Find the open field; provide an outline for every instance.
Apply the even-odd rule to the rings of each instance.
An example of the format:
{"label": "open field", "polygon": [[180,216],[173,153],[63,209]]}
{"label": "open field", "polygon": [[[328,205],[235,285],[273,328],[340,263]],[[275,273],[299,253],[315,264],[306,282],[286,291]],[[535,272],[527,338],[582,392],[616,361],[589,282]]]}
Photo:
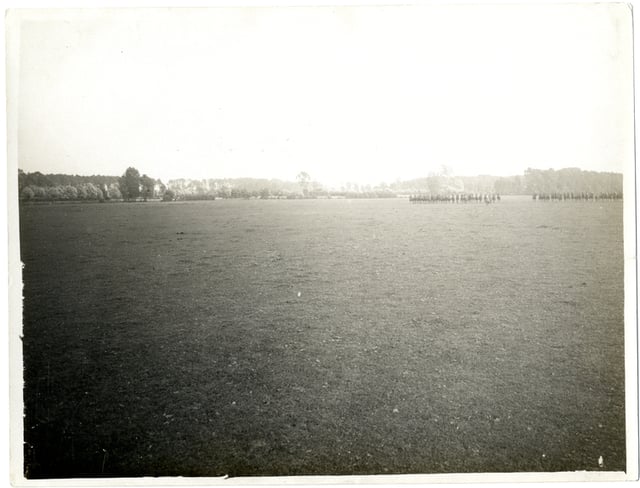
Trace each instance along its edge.
{"label": "open field", "polygon": [[21,211],[21,251],[24,264],[25,470],[28,477],[174,475],[187,476],[613,470],[625,470],[622,202],[544,203],[513,199],[493,205],[411,205],[405,200],[214,201],[210,202],[22,206]]}

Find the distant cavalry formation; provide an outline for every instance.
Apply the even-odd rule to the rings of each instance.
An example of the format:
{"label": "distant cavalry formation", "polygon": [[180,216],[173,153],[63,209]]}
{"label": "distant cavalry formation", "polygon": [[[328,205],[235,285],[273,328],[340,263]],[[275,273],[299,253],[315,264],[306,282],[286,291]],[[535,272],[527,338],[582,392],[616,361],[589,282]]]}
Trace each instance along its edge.
{"label": "distant cavalry formation", "polygon": [[582,200],[584,201],[609,200],[618,200],[622,199],[622,192],[601,192],[597,193],[591,192],[554,192],[552,193],[535,193],[531,196],[533,200],[550,201]]}
{"label": "distant cavalry formation", "polygon": [[[412,203],[469,203],[469,202],[490,204],[498,202],[502,199],[499,193],[457,193],[439,194],[422,193],[410,195],[409,200]],[[587,201],[610,200],[622,200],[622,192],[558,192],[546,193],[532,193],[532,199],[535,201]]]}
{"label": "distant cavalry formation", "polygon": [[409,200],[412,203],[482,203],[494,203],[501,200],[500,194],[496,193],[451,193],[447,194],[424,194],[410,195]]}

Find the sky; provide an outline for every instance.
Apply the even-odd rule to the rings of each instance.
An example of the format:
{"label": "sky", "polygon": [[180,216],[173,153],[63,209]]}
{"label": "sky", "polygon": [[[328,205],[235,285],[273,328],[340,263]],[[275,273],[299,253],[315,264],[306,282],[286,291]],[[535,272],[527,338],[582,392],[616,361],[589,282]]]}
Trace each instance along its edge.
{"label": "sky", "polygon": [[304,170],[315,180],[335,186],[348,182],[372,184],[426,176],[447,165],[456,175],[520,175],[527,167],[546,168],[579,167],[588,170],[621,172],[633,157],[633,84],[631,12],[624,4],[453,5],[435,4],[415,6],[85,10],[35,10],[11,12],[7,22],[10,37],[8,74],[10,91],[16,99],[16,127],[18,167],[28,172],[121,175],[128,166],[160,179],[250,177],[292,180]]}

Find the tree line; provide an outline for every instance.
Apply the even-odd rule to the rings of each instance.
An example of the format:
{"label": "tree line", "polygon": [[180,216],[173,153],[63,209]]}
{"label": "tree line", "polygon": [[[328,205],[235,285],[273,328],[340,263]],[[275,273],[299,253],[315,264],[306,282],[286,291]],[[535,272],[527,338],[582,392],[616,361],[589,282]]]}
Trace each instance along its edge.
{"label": "tree line", "polygon": [[417,193],[424,192],[434,195],[440,195],[458,193],[516,195],[521,195],[573,193],[591,193],[595,194],[606,193],[622,193],[622,173],[587,171],[578,168],[548,169],[538,169],[528,168],[523,175],[503,176],[482,175],[474,176],[457,176],[450,174],[445,170],[431,174],[427,177],[395,182],[388,186],[392,191],[403,193]]}
{"label": "tree line", "polygon": [[619,173],[608,172],[585,171],[578,168],[566,168],[558,170],[550,169],[544,170],[529,168],[525,172],[523,180],[526,194],[532,195],[539,194],[563,194],[567,193],[582,194],[611,194],[615,193],[622,194],[623,188],[623,175]]}
{"label": "tree line", "polygon": [[427,193],[431,195],[458,194],[483,194],[522,195],[575,193],[622,193],[622,173],[585,171],[578,168],[550,169],[545,170],[529,168],[521,175],[501,177],[488,175],[468,176],[455,176],[444,166],[440,172],[431,173],[426,177],[375,185],[359,185],[355,183],[346,183],[339,189],[328,190],[304,171],[298,174],[295,181],[254,178],[180,179],[169,180],[166,185],[161,180],[142,174],[131,165],[121,176],[94,175],[90,176],[18,172],[19,199],[26,201],[86,200],[91,201],[130,201],[154,199],[171,200],[207,200],[219,198],[257,198],[262,199],[285,198],[391,198],[403,194]]}
{"label": "tree line", "polygon": [[277,179],[251,178],[183,179],[169,180],[166,185],[159,179],[155,179],[140,173],[136,168],[130,167],[119,177],[97,175],[89,176],[31,173],[19,170],[18,179],[20,198],[24,201],[73,201],[82,200],[105,201],[130,201],[154,199],[167,201],[180,200],[212,200],[217,198],[268,199],[325,198],[368,198],[397,197],[388,187],[359,186],[354,183],[349,183],[339,190],[329,190],[313,179],[305,172],[301,172],[294,182]]}
{"label": "tree line", "polygon": [[24,201],[83,201],[132,200],[163,197],[166,189],[162,182],[146,175],[140,175],[137,169],[129,167],[121,177],[98,175],[86,176],[58,174],[44,174],[40,172],[26,173],[22,170],[18,170],[18,186],[20,199]]}
{"label": "tree line", "polygon": [[342,188],[330,190],[303,172],[299,174],[295,181],[288,181],[277,179],[245,178],[205,179],[198,180],[190,179],[184,179],[168,180],[167,189],[175,199],[184,200],[198,200],[220,198],[289,199],[308,198],[373,198],[394,197],[398,195],[387,187],[372,187],[368,185],[345,184]]}
{"label": "tree line", "polygon": [[30,201],[86,200],[103,200],[111,198],[118,199],[122,198],[120,191],[117,177],[98,175],[87,176],[56,174],[43,174],[39,172],[27,173],[19,169],[18,174],[18,187],[21,200]]}
{"label": "tree line", "polygon": [[506,195],[526,195],[523,177],[519,175],[504,177],[489,175],[465,176],[458,176],[450,174],[446,171],[441,172],[431,173],[429,176],[390,183],[389,188],[393,191],[401,193],[428,193],[432,195],[442,195],[455,193],[478,194],[487,194],[498,193]]}

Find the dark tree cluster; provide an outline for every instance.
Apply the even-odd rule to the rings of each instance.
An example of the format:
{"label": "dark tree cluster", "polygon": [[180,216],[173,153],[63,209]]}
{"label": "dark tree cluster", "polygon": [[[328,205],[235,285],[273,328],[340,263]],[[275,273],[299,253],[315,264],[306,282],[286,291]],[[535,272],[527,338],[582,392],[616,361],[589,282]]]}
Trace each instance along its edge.
{"label": "dark tree cluster", "polygon": [[159,180],[153,179],[145,174],[141,175],[137,169],[133,167],[129,167],[119,179],[119,185],[122,198],[127,201],[136,200],[141,198],[145,201],[150,198],[160,198],[164,200],[166,189],[165,185]]}
{"label": "dark tree cluster", "polygon": [[27,173],[18,169],[18,185],[20,190],[28,186],[50,187],[59,186],[75,186],[90,183],[98,187],[108,186],[114,183],[118,183],[118,177],[113,176],[95,175],[88,176],[59,174],[43,174],[40,172]]}
{"label": "dark tree cluster", "polygon": [[602,194],[622,194],[623,177],[621,173],[586,171],[576,168],[566,168],[558,170],[551,169],[545,170],[528,168],[525,172],[524,177],[525,187],[528,194],[548,196],[555,195],[559,197],[569,195],[579,196]]}
{"label": "dark tree cluster", "polygon": [[26,201],[99,201],[121,198],[117,177],[103,176],[99,175],[87,176],[52,174],[43,174],[39,172],[26,173],[19,169],[18,176],[18,187],[20,199]]}
{"label": "dark tree cluster", "polygon": [[145,175],[140,176],[137,169],[130,166],[121,177],[97,175],[89,176],[54,174],[43,174],[39,172],[29,173],[19,170],[18,179],[19,196],[22,201],[95,201],[118,200],[135,200],[139,198],[163,198],[165,187],[160,180],[156,180]]}

